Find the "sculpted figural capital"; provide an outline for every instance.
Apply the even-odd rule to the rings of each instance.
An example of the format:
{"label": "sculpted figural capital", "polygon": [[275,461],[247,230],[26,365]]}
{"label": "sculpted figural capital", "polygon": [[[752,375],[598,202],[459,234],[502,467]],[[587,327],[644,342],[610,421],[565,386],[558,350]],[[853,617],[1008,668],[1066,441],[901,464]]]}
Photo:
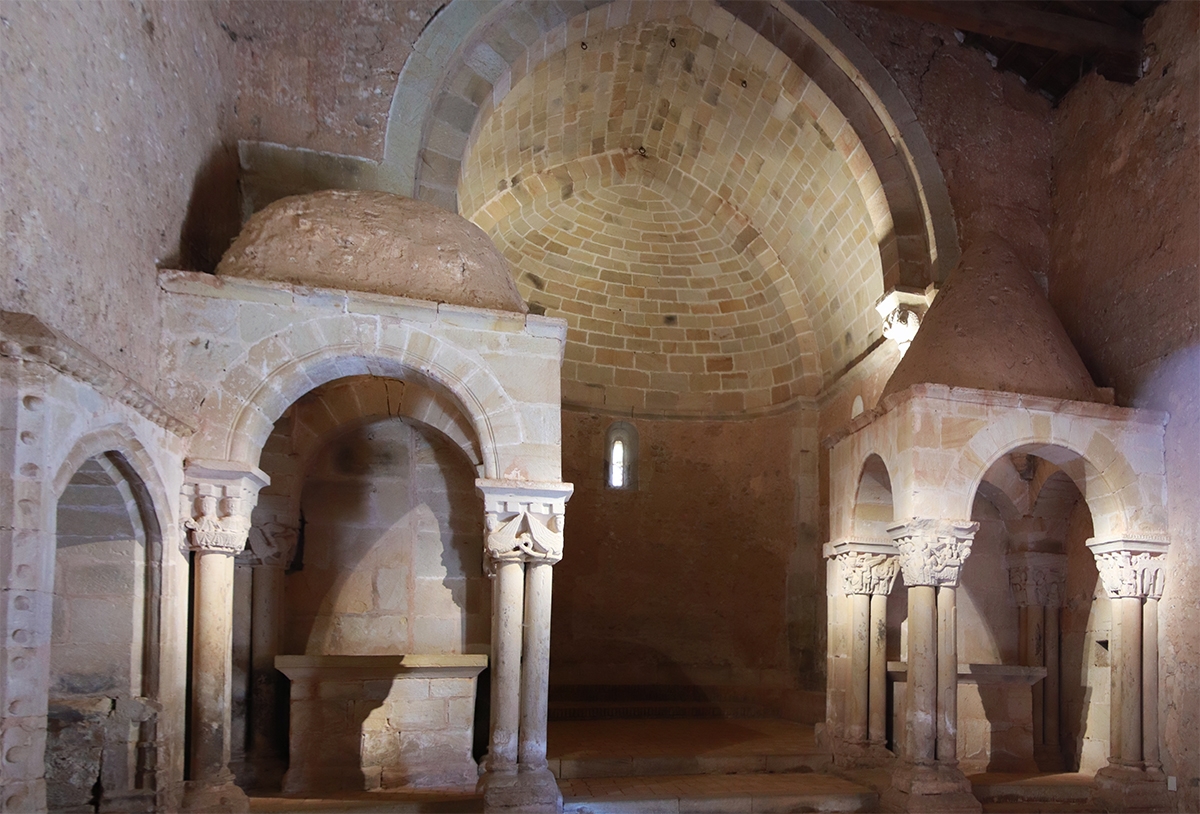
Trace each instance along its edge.
{"label": "sculpted figural capital", "polygon": [[899,551],[900,566],[905,584],[909,586],[919,585],[956,587],[962,567],[970,552],[972,543],[979,524],[975,522],[924,518],[916,518],[890,527],[889,532]]}

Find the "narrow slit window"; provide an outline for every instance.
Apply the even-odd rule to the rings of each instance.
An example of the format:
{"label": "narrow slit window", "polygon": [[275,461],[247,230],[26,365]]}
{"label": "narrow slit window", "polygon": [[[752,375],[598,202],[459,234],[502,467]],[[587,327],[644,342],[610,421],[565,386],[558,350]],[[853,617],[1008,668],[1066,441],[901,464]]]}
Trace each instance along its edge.
{"label": "narrow slit window", "polygon": [[611,489],[633,490],[637,488],[637,432],[633,425],[627,422],[616,422],[609,427],[606,437],[605,471],[604,475],[606,486]]}
{"label": "narrow slit window", "polygon": [[609,475],[609,485],[614,488],[622,488],[625,484],[625,449],[623,440],[618,439],[613,442]]}

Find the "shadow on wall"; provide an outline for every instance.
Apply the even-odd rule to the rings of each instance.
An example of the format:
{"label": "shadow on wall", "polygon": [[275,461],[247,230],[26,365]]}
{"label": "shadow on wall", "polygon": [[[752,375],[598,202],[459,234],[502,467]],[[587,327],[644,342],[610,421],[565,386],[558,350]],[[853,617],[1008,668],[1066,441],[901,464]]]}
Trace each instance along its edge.
{"label": "shadow on wall", "polygon": [[161,267],[212,273],[223,255],[242,228],[242,218],[239,185],[239,162],[236,144],[224,144],[216,146],[198,169],[193,179],[192,190],[179,238],[177,255],[159,262]]}
{"label": "shadow on wall", "polygon": [[486,648],[488,630],[482,622],[488,611],[481,561],[482,510],[474,493],[470,467],[458,451],[432,432],[415,428],[396,418],[365,425],[334,439],[312,461],[304,484],[305,548],[299,569],[287,577],[287,604],[290,610],[284,649],[292,653],[357,655],[462,652],[474,644]]}

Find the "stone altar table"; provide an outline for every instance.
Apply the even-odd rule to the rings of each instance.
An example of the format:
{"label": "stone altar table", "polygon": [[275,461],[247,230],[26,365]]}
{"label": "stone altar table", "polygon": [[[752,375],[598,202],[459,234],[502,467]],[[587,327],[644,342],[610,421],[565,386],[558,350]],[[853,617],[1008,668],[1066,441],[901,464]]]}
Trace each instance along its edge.
{"label": "stone altar table", "polygon": [[477,677],[487,664],[487,655],[411,655],[390,656],[276,656],[275,666],[290,679],[289,768],[283,780],[283,792],[298,793],[338,790],[368,790],[406,786],[475,786],[478,767],[472,756],[473,726]]}

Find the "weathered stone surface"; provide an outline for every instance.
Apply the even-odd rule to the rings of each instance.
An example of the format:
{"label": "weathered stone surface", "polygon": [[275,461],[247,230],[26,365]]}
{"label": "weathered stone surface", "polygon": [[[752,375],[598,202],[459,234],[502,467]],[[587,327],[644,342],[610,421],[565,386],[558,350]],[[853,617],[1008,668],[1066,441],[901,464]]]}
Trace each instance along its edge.
{"label": "weathered stone surface", "polygon": [[451,304],[524,313],[528,310],[518,292],[506,261],[483,232],[467,221],[430,204],[385,193],[331,190],[281,199],[254,215],[217,266],[218,275],[387,294]]}
{"label": "weathered stone surface", "polygon": [[989,235],[966,247],[962,258],[933,302],[909,348],[884,389],[883,396],[899,392],[916,383],[939,383],[951,386],[1089,401],[1100,400],[1091,377],[1042,291],[1008,242],[996,235]]}

